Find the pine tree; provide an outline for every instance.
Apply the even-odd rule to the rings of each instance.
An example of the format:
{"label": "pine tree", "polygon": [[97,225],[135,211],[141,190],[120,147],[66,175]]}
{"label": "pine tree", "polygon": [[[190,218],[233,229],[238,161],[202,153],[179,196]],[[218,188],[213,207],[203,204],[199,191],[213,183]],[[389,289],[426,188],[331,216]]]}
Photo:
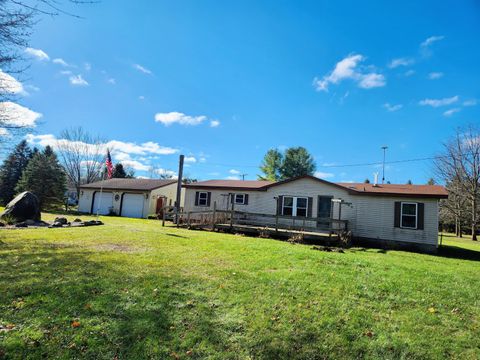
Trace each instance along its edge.
{"label": "pine tree", "polygon": [[23,171],[27,167],[28,163],[32,157],[32,151],[25,140],[22,140],[5,160],[0,169],[0,203],[5,205],[13,199],[16,194],[15,188],[22,175]]}
{"label": "pine tree", "polygon": [[427,185],[435,185],[436,183],[434,179],[432,178],[430,178],[427,183]]}
{"label": "pine tree", "polygon": [[47,146],[43,152],[37,152],[29,162],[23,173],[21,178],[16,187],[16,192],[31,191],[39,198],[40,206],[42,209],[54,204],[63,202],[64,195],[66,190],[66,176],[63,168],[60,164],[56,155],[50,146]]}
{"label": "pine tree", "polygon": [[281,178],[282,180],[296,177],[304,175],[313,175],[316,169],[316,166],[312,156],[308,152],[304,147],[294,147],[292,148],[288,148],[285,152],[283,163],[280,170]]}
{"label": "pine tree", "polygon": [[117,163],[114,168],[112,176],[112,178],[126,178],[127,176],[127,174],[122,164],[121,163]]}
{"label": "pine tree", "polygon": [[264,175],[260,175],[257,177],[261,180],[265,180],[276,181],[280,180],[281,175],[280,174],[280,170],[282,166],[283,160],[283,155],[276,149],[272,149],[267,152],[264,158],[261,167],[260,165],[260,169]]}

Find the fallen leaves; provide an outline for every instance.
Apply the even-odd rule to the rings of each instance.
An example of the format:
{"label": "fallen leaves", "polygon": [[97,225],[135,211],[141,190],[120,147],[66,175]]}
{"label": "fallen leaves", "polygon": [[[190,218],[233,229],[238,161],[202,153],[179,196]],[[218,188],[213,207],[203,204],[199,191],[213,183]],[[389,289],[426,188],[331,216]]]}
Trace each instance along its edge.
{"label": "fallen leaves", "polygon": [[72,322],[71,325],[73,328],[77,328],[81,326],[80,322],[76,320]]}

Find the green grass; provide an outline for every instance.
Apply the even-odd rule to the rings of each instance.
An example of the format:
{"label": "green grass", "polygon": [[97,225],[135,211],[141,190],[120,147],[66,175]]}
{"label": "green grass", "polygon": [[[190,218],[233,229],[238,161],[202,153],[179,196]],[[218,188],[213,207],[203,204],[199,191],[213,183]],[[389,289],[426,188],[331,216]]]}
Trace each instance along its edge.
{"label": "green grass", "polygon": [[11,359],[48,358],[134,359],[138,358],[179,359],[320,359],[330,358],[478,359],[480,355],[480,246],[466,240],[444,238],[447,248],[438,256],[398,251],[354,248],[343,253],[312,250],[312,246],[294,245],[280,241],[162,227],[158,221],[103,217],[106,226],[65,229],[36,229],[0,230],[0,330],[0,357]]}

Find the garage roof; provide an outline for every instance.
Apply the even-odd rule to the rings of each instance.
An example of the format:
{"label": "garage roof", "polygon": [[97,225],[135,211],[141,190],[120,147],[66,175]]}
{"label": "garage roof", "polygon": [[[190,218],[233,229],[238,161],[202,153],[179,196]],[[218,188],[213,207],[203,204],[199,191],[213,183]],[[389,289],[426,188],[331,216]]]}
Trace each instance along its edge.
{"label": "garage roof", "polygon": [[102,188],[108,190],[130,190],[149,191],[169,185],[178,182],[175,180],[145,179],[132,179],[118,178],[110,179],[82,185],[81,188],[84,189],[100,189]]}

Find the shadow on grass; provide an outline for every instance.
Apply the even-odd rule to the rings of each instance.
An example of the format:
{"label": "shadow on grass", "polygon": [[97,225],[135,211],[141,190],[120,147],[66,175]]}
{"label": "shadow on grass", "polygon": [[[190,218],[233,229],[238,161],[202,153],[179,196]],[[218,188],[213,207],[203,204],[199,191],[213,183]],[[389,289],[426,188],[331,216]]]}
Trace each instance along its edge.
{"label": "shadow on grass", "polygon": [[480,251],[476,251],[456,246],[446,245],[441,245],[438,250],[437,256],[441,256],[442,257],[459,259],[463,260],[467,260],[480,261]]}
{"label": "shadow on grass", "polygon": [[[112,256],[100,258],[98,253],[76,247],[38,243],[32,244],[20,241],[14,244],[9,243],[8,249],[0,255],[0,325],[14,324],[13,330],[1,334],[0,358],[19,359],[54,358],[169,358],[173,352],[186,352],[190,335],[192,345],[201,340],[207,349],[221,351],[225,339],[215,329],[216,314],[196,298],[192,289],[202,285],[191,279],[170,273],[166,275],[153,271],[146,273],[141,263],[135,266],[128,260],[119,260]],[[75,326],[73,321],[78,321],[79,325]]]}

